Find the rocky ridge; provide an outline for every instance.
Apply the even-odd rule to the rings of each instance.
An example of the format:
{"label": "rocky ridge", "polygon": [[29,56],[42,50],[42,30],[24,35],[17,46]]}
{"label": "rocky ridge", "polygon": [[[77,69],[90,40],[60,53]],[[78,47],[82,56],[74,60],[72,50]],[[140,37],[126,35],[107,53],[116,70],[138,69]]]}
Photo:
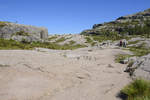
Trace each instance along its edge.
{"label": "rocky ridge", "polygon": [[28,41],[26,42],[39,41],[46,40],[48,37],[48,30],[46,28],[42,27],[38,27],[26,25],[23,25],[14,23],[4,22],[0,22],[0,38],[9,39],[11,39],[19,41]]}
{"label": "rocky ridge", "polygon": [[[110,33],[125,34],[133,34],[132,32],[136,27],[138,30],[138,27],[142,27],[143,28],[145,26],[150,26],[150,9],[148,9],[142,12],[137,13],[132,15],[124,16],[120,17],[114,21],[101,24],[95,24],[92,29],[86,30],[80,33],[83,34],[91,34],[100,35]],[[139,34],[141,34],[140,32]]]}

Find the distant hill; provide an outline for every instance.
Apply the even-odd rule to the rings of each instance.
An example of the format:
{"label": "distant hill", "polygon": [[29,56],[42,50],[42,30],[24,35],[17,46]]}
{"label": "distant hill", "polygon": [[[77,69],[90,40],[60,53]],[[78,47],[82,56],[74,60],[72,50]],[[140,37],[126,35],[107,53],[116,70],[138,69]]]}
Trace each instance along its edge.
{"label": "distant hill", "polygon": [[101,24],[95,24],[92,29],[86,30],[84,30],[84,31],[80,33],[82,34],[87,34],[85,35],[89,34],[98,35],[110,34],[114,34],[127,35],[125,34],[131,35],[135,35],[150,34],[150,9],[146,9],[148,10],[131,15],[125,16],[120,17],[114,21],[109,22]]}

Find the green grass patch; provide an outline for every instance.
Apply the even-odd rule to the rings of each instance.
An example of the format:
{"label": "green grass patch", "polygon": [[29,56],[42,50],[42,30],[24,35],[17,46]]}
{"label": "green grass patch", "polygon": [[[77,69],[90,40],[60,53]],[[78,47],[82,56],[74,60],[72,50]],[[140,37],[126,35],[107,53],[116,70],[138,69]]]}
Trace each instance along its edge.
{"label": "green grass patch", "polygon": [[127,96],[128,97],[124,100],[150,100],[150,81],[145,80],[141,79],[137,79],[125,87],[121,90],[121,94],[123,94]]}
{"label": "green grass patch", "polygon": [[70,43],[68,44],[72,45],[76,43],[76,42],[72,40],[68,42]]}
{"label": "green grass patch", "polygon": [[128,67],[132,67],[134,63],[134,61],[130,61],[127,66]]}
{"label": "green grass patch", "polygon": [[124,36],[120,36],[116,34],[112,35],[114,34],[112,34],[108,36],[103,35],[105,36],[101,35],[94,35],[92,36],[93,40],[100,42],[101,42],[105,41],[110,40],[114,41],[124,39],[129,40],[130,38],[131,37]]}
{"label": "green grass patch", "polygon": [[73,50],[78,48],[82,48],[86,46],[82,45],[78,45],[80,44],[75,45],[67,44],[63,45],[59,45],[55,43],[47,42],[42,43],[40,42],[35,42],[29,43],[19,42],[12,40],[10,40],[0,39],[0,50],[8,50],[17,49],[21,49],[25,50],[23,49],[29,50],[34,49],[36,47],[46,48],[50,49],[63,50],[67,50],[68,49]]}
{"label": "green grass patch", "polygon": [[140,57],[146,55],[150,53],[150,48],[145,48],[145,43],[142,44],[136,47],[135,46],[133,47],[129,47],[129,50],[133,52],[135,56],[139,56]]}
{"label": "green grass patch", "polygon": [[85,37],[87,43],[92,43],[94,41],[89,37]]}
{"label": "green grass patch", "polygon": [[56,40],[55,44],[56,43],[58,43],[63,42],[67,39],[64,37],[59,38],[61,39]]}
{"label": "green grass patch", "polygon": [[138,40],[134,41],[128,42],[128,45],[132,44],[136,44],[140,41]]}
{"label": "green grass patch", "polygon": [[5,25],[6,27],[6,22],[0,21],[0,28],[4,27]]}
{"label": "green grass patch", "polygon": [[95,42],[91,39],[93,37],[86,36],[85,39],[86,39],[86,43],[92,44],[90,45],[93,46],[97,43]]}
{"label": "green grass patch", "polygon": [[118,54],[120,55],[116,55],[115,60],[115,62],[120,63],[124,60],[128,58],[133,56],[134,55],[122,54]]}
{"label": "green grass patch", "polygon": [[47,39],[50,40],[48,41],[53,40],[57,38],[57,36],[53,36]]}
{"label": "green grass patch", "polygon": [[3,50],[16,49],[30,49],[33,47],[29,44],[26,44],[12,40],[10,40],[0,39],[0,49]]}
{"label": "green grass patch", "polygon": [[100,42],[102,42],[106,40],[110,40],[106,37],[102,36],[92,36],[93,38],[93,40]]}
{"label": "green grass patch", "polygon": [[62,46],[61,45],[61,50],[72,50],[80,48],[83,48],[87,46],[78,44],[75,45],[66,44]]}

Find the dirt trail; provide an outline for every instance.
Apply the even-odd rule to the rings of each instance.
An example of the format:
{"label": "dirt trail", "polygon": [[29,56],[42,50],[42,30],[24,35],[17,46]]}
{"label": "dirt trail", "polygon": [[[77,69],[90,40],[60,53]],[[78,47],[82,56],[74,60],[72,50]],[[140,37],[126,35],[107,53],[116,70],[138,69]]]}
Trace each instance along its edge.
{"label": "dirt trail", "polygon": [[130,79],[127,73],[124,73],[125,65],[118,64],[114,62],[114,55],[125,51],[114,49],[98,49],[85,48],[72,51],[65,51],[43,50],[42,52],[33,50],[34,51],[16,50],[0,50],[0,65],[5,67],[0,67],[0,100],[120,100],[116,96],[120,89],[130,82]]}

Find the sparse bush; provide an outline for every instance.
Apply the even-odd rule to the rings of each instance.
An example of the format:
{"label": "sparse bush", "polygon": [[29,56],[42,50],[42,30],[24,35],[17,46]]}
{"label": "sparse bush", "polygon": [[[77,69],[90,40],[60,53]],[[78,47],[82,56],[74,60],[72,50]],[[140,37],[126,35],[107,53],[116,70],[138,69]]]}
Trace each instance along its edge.
{"label": "sparse bush", "polygon": [[57,38],[57,36],[53,36],[47,39],[50,40],[48,41],[53,40]]}
{"label": "sparse bush", "polygon": [[134,63],[134,61],[131,61],[129,62],[127,67],[132,67],[132,66]]}
{"label": "sparse bush", "polygon": [[10,40],[0,39],[0,49],[30,49],[33,47],[29,44],[26,44],[12,40]]}
{"label": "sparse bush", "polygon": [[30,36],[30,34],[26,32],[22,31],[20,31],[15,33],[12,35],[16,35],[25,36]]}
{"label": "sparse bush", "polygon": [[137,79],[131,83],[121,90],[121,94],[123,94],[127,96],[126,100],[150,100],[150,82],[142,79]]}
{"label": "sparse bush", "polygon": [[91,45],[93,46],[98,42],[92,42]]}
{"label": "sparse bush", "polygon": [[90,37],[86,36],[85,38],[87,43],[92,43],[93,41]]}
{"label": "sparse bush", "polygon": [[6,22],[0,21],[0,28],[4,27],[6,24]]}
{"label": "sparse bush", "polygon": [[123,54],[118,54],[120,55],[116,55],[115,60],[115,62],[120,63],[121,63],[121,61],[125,60],[127,58],[131,57],[133,55]]}
{"label": "sparse bush", "polygon": [[135,40],[137,41],[132,41],[128,43],[128,45],[133,44],[135,44],[139,42],[139,40]]}
{"label": "sparse bush", "polygon": [[72,45],[76,43],[76,42],[72,40],[68,42],[70,43],[68,44]]}
{"label": "sparse bush", "polygon": [[[114,41],[124,39],[129,40],[131,38],[127,36],[122,36],[115,33],[106,33],[108,34],[100,35],[92,35],[93,40],[100,42],[107,41],[105,40],[110,40]],[[108,35],[109,34],[111,35]]]}
{"label": "sparse bush", "polygon": [[55,44],[56,43],[64,42],[66,40],[65,37],[61,37],[60,39],[56,40]]}
{"label": "sparse bush", "polygon": [[129,50],[133,52],[135,56],[140,56],[138,57],[146,55],[150,53],[150,49],[149,48],[145,48],[145,43],[142,44],[136,47],[132,46],[134,47],[128,47],[131,49]]}
{"label": "sparse bush", "polygon": [[85,39],[86,39],[86,43],[92,44],[90,45],[93,46],[97,43],[95,42],[90,38],[94,38],[92,36],[90,37],[91,36],[86,36]]}

